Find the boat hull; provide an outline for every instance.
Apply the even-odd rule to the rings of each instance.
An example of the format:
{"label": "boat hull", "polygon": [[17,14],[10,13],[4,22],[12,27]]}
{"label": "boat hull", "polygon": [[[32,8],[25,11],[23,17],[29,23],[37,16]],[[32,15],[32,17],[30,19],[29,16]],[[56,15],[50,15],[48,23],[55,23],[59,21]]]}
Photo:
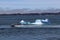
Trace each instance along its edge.
{"label": "boat hull", "polygon": [[12,25],[12,27],[23,28],[35,28],[42,27],[42,25]]}
{"label": "boat hull", "polygon": [[[60,25],[13,25],[13,28],[60,28]],[[11,27],[12,27],[12,26],[11,25]]]}

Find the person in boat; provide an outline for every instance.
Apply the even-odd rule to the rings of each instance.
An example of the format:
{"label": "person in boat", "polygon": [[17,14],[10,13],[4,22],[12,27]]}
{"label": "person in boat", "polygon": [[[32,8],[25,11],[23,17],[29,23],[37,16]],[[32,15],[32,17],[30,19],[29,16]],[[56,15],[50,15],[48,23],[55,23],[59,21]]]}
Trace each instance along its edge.
{"label": "person in boat", "polygon": [[40,20],[43,22],[48,22],[48,19],[43,19],[45,20]]}
{"label": "person in boat", "polygon": [[45,23],[43,22],[48,22],[48,19],[43,20],[39,19],[38,19],[33,23],[30,24],[37,24],[41,25]]}
{"label": "person in boat", "polygon": [[[48,22],[48,19],[43,20],[39,19],[36,19],[35,22],[31,23],[30,22],[26,22],[23,20],[20,21],[20,24],[23,25],[33,24],[36,25],[36,24],[39,25],[43,25],[45,23],[43,22]],[[16,25],[13,24],[10,26],[14,27]]]}
{"label": "person in boat", "polygon": [[44,24],[44,22],[48,22],[48,19],[43,20],[39,19],[36,20],[36,21],[32,23],[28,22],[26,22],[23,20],[20,21],[21,24]]}

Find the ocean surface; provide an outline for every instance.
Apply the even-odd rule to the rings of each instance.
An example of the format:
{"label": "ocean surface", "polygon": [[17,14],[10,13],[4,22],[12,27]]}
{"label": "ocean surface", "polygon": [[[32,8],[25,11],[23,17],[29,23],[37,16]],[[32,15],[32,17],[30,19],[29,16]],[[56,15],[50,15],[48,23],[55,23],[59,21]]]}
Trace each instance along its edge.
{"label": "ocean surface", "polygon": [[60,28],[1,28],[0,31],[0,40],[60,40]]}
{"label": "ocean surface", "polygon": [[[42,15],[44,16],[40,15],[16,15],[18,16],[14,15],[2,15],[4,16],[0,16],[0,40],[60,40],[60,17],[59,19],[60,15],[49,15],[51,16],[47,15]],[[35,21],[33,20],[40,19],[47,19],[45,18],[49,19],[49,22],[44,25],[40,26],[37,28],[12,28],[10,25],[14,23],[19,23],[21,19],[22,20],[23,19],[24,20],[28,22],[28,21],[33,22]],[[32,26],[30,25],[26,27]],[[36,25],[36,27],[37,27],[37,26]],[[51,27],[51,28],[50,29],[50,27]]]}
{"label": "ocean surface", "polygon": [[27,22],[33,22],[37,19],[44,19],[42,20],[47,19],[50,21],[46,24],[48,24],[51,25],[49,24],[54,25],[60,25],[60,15],[0,15],[0,25],[8,25],[15,24],[19,24],[20,21],[23,20]]}

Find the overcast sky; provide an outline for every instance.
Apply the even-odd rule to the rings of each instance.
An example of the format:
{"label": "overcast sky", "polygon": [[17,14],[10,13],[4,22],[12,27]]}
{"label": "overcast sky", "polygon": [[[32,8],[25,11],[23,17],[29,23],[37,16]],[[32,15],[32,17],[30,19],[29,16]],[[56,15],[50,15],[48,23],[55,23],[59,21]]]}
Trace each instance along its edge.
{"label": "overcast sky", "polygon": [[35,9],[39,8],[37,9],[42,9],[55,8],[59,8],[60,10],[60,0],[0,0],[0,8],[3,7],[1,8],[6,8],[17,9],[28,8]]}

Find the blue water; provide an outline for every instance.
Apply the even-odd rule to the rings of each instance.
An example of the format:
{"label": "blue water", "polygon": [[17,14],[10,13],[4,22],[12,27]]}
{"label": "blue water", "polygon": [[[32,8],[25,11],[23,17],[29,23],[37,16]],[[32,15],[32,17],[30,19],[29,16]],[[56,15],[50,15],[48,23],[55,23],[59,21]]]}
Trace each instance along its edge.
{"label": "blue water", "polygon": [[6,29],[3,28],[1,29],[0,30],[0,40],[60,40],[60,29],[58,28],[25,28],[27,29],[21,28],[4,28]]}
{"label": "blue water", "polygon": [[25,20],[27,22],[33,22],[37,19],[48,19],[49,21],[47,24],[55,25],[58,24],[60,25],[60,17],[59,19],[60,15],[0,15],[0,25],[7,25],[16,24],[20,24],[18,23],[22,20]]}
{"label": "blue water", "polygon": [[[60,18],[59,17],[60,17],[60,15],[51,15],[49,16],[49,15],[44,15],[42,16],[42,15],[4,15],[2,16],[0,15],[0,40],[60,40],[60,28],[59,27],[60,27]],[[46,18],[49,19],[49,22],[46,24],[40,27],[46,27],[46,28],[12,28],[11,26],[8,26],[12,24],[19,23],[20,20],[24,19],[25,21],[27,21],[27,22],[30,21],[30,22],[34,22],[35,19],[45,19]],[[54,27],[54,26],[58,28],[47,28],[47,27],[49,27],[49,26]],[[36,27],[37,27],[37,26]],[[58,26],[58,27],[57,27]]]}

